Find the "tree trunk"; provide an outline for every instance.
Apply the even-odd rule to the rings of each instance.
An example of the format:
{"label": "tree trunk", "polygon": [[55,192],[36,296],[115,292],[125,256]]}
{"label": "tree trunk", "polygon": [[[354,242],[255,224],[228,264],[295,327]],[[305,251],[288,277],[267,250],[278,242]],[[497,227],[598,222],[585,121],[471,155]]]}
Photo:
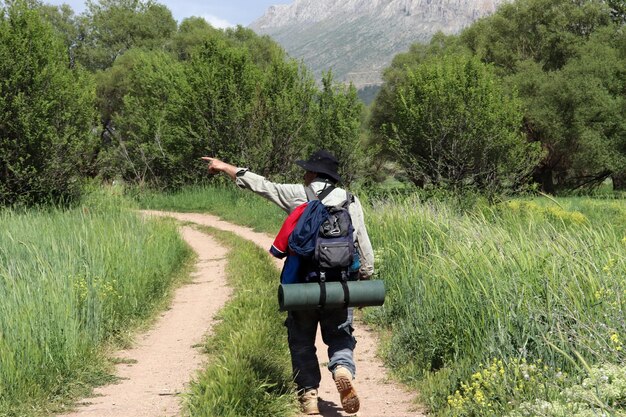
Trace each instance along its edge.
{"label": "tree trunk", "polygon": [[409,180],[417,187],[420,188],[424,188],[425,184],[425,181],[423,176],[418,177],[414,176],[410,176]]}
{"label": "tree trunk", "polygon": [[542,191],[549,194],[554,194],[555,188],[553,177],[553,173],[552,169],[545,167],[541,167],[536,170],[533,176],[533,180],[540,185]]}
{"label": "tree trunk", "polygon": [[614,191],[626,191],[626,171],[624,172],[614,174],[611,176],[613,183],[613,187]]}

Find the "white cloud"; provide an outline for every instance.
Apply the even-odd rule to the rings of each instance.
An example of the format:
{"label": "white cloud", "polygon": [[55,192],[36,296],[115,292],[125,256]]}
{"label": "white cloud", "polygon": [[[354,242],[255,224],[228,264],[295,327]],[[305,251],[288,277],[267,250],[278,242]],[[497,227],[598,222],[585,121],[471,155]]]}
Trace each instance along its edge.
{"label": "white cloud", "polygon": [[212,15],[208,15],[206,14],[202,16],[206,21],[214,27],[217,28],[222,29],[234,27],[236,26],[228,21]]}

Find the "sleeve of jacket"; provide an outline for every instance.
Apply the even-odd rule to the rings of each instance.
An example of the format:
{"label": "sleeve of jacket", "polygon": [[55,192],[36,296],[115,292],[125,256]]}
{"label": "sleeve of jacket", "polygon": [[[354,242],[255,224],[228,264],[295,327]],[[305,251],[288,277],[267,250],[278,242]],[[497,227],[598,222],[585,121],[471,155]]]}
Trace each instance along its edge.
{"label": "sleeve of jacket", "polygon": [[350,205],[349,209],[355,231],[361,265],[360,268],[360,273],[363,278],[368,279],[374,274],[374,255],[372,246],[365,226],[364,215],[361,203],[355,195],[354,199],[354,203]]}
{"label": "sleeve of jacket", "polygon": [[240,168],[237,173],[236,184],[241,188],[248,189],[276,204],[287,213],[291,213],[294,209],[307,201],[306,195],[304,188],[301,184],[282,184],[271,182],[264,177],[251,172],[244,168]]}

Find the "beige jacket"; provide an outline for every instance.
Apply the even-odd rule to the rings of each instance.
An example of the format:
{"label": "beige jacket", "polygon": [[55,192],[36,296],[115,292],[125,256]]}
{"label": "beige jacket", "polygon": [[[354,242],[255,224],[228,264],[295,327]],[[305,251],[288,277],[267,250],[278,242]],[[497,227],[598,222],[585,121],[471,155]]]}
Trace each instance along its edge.
{"label": "beige jacket", "polygon": [[[239,187],[250,190],[264,197],[277,205],[286,212],[291,213],[296,207],[308,201],[303,184],[282,184],[274,183],[259,175],[251,172],[244,168],[239,168],[237,175],[236,182]],[[374,272],[374,255],[370,240],[365,227],[363,210],[360,201],[354,195],[354,203],[350,204],[349,209],[355,231],[355,240],[361,261],[360,273],[363,278],[370,278]],[[344,202],[347,197],[346,191],[340,188],[336,188],[322,201],[326,205],[338,205]],[[310,186],[317,195],[329,184],[323,180],[314,180]]]}

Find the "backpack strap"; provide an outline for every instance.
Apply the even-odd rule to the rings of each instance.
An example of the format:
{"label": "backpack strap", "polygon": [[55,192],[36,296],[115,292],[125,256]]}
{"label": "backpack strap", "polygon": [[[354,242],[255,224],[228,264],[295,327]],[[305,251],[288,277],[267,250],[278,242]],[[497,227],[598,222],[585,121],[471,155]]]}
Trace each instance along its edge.
{"label": "backpack strap", "polygon": [[313,201],[318,199],[318,197],[310,186],[305,186],[304,189],[307,197],[307,201]]}
{"label": "backpack strap", "polygon": [[324,189],[318,196],[318,199],[321,201],[325,199],[335,188],[335,186],[331,185],[330,185]]}
{"label": "backpack strap", "polygon": [[321,201],[329,195],[335,188],[335,186],[331,185],[330,185],[324,189],[319,195],[316,195],[311,186],[305,186],[304,189],[307,197],[307,201],[319,200]]}
{"label": "backpack strap", "polygon": [[343,204],[347,210],[350,204],[354,203],[355,199],[353,194],[348,191],[346,191],[346,199],[344,203]]}
{"label": "backpack strap", "polygon": [[[325,274],[323,271],[319,277],[320,295],[318,303],[318,308],[322,309],[325,307],[327,295],[326,282]],[[344,294],[344,303],[343,308],[348,308],[350,301],[350,293],[347,281],[347,276],[345,272],[343,272],[342,275],[341,283]]]}
{"label": "backpack strap", "polygon": [[343,308],[348,308],[350,301],[350,293],[349,288],[347,282],[347,275],[344,270],[342,274],[341,284],[344,292],[344,304]]}
{"label": "backpack strap", "polygon": [[321,272],[319,279],[320,292],[320,296],[318,304],[318,308],[324,309],[323,308],[325,307],[327,294],[326,287],[326,282],[325,273]]}

